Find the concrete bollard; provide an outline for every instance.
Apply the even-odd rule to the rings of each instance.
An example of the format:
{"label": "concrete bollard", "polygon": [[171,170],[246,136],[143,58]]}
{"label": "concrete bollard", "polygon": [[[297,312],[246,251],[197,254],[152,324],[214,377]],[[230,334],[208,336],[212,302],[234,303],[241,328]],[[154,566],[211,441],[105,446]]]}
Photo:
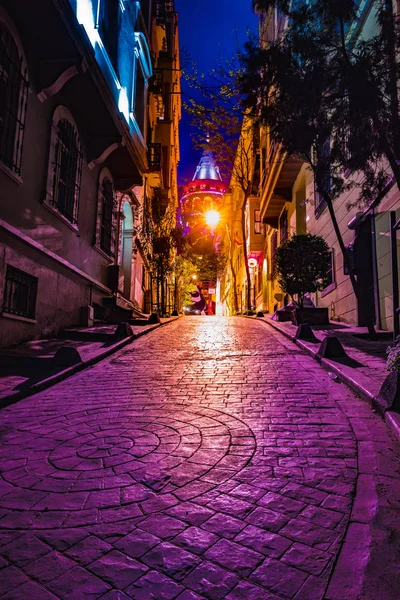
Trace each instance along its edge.
{"label": "concrete bollard", "polygon": [[63,346],[58,349],[51,362],[51,368],[66,368],[81,363],[82,359],[77,349],[73,347]]}
{"label": "concrete bollard", "polygon": [[149,324],[153,324],[160,323],[160,318],[158,314],[157,313],[153,313],[149,315],[148,322]]}
{"label": "concrete bollard", "polygon": [[343,359],[348,357],[339,339],[335,336],[328,336],[323,340],[317,353],[318,356],[322,358]]}
{"label": "concrete bollard", "polygon": [[319,342],[319,340],[315,337],[314,333],[309,324],[303,323],[305,324],[300,324],[297,328],[295,336],[296,339],[312,342]]}
{"label": "concrete bollard", "polygon": [[133,336],[133,332],[132,328],[130,324],[125,322],[120,322],[122,323],[119,323],[114,333],[114,337],[119,338],[124,338],[131,337]]}

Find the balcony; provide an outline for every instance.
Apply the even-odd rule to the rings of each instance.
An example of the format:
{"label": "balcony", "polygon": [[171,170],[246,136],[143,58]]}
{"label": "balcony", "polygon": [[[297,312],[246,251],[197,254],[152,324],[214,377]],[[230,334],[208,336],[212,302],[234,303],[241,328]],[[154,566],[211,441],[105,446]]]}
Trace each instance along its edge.
{"label": "balcony", "polygon": [[149,90],[152,93],[157,95],[158,94],[162,94],[163,92],[164,77],[163,76],[163,69],[154,69],[153,72],[153,76],[150,83]]}
{"label": "balcony", "polygon": [[163,181],[162,173],[163,169],[162,152],[162,147],[161,143],[148,143],[148,157],[149,173],[148,182],[151,187],[162,187]]}
{"label": "balcony", "polygon": [[149,89],[150,93],[153,94],[156,114],[157,118],[161,119],[165,119],[165,110],[166,104],[164,96],[165,92],[164,85],[164,75],[162,69],[155,69],[153,72],[153,77],[150,84]]}
{"label": "balcony", "polygon": [[156,0],[156,18],[157,24],[164,24],[169,16],[175,12],[174,0]]}
{"label": "balcony", "polygon": [[261,197],[261,216],[263,223],[267,224],[276,229],[278,228],[278,219],[286,202],[291,202],[292,198],[292,189],[298,175],[303,164],[303,161],[274,150],[274,160],[262,181],[260,193]]}
{"label": "balcony", "polygon": [[263,249],[264,239],[262,232],[262,227],[260,213],[260,201],[258,196],[251,196],[248,201],[247,220],[248,225],[247,228],[247,249],[249,254],[256,255],[261,253]]}

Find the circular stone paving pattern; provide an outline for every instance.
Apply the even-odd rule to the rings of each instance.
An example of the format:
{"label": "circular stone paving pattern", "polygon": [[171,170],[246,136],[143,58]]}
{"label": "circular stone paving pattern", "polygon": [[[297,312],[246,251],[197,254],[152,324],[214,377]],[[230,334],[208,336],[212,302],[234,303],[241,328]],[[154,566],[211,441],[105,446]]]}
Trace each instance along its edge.
{"label": "circular stone paving pattern", "polygon": [[246,424],[230,415],[210,409],[175,407],[169,405],[167,409],[123,410],[100,409],[88,414],[82,412],[53,417],[34,424],[30,421],[19,423],[18,427],[4,432],[0,455],[1,476],[0,489],[3,481],[7,491],[0,499],[0,528],[18,527],[39,529],[80,526],[104,522],[109,523],[140,516],[147,512],[146,507],[151,502],[151,513],[165,508],[162,497],[197,480],[219,486],[247,465],[255,450],[255,437]]}

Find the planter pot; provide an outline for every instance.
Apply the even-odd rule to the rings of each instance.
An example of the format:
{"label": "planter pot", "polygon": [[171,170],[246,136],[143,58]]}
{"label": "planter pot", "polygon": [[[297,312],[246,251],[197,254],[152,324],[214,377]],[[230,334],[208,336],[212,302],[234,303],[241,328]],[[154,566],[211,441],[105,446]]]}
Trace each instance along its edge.
{"label": "planter pot", "polygon": [[400,412],[400,371],[393,371],[388,374],[382,385],[376,400],[375,408],[383,415],[388,409],[396,412]]}
{"label": "planter pot", "polygon": [[328,308],[313,308],[297,308],[291,312],[292,323],[297,326],[301,324],[318,325],[329,325],[329,317]]}

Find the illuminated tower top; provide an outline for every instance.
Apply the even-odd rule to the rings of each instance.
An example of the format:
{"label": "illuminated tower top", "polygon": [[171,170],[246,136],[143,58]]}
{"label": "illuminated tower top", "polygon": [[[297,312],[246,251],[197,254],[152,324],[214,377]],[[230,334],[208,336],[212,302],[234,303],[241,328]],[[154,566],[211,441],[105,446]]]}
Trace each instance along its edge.
{"label": "illuminated tower top", "polygon": [[197,167],[192,181],[201,180],[207,180],[222,181],[219,169],[215,164],[214,158],[212,152],[208,150],[204,150],[203,154]]}
{"label": "illuminated tower top", "polygon": [[180,204],[180,214],[179,219],[183,226],[185,232],[196,232],[201,233],[205,226],[205,213],[211,210],[218,210],[221,205],[222,197],[226,192],[228,188],[227,184],[223,182],[218,166],[216,166],[213,154],[210,150],[206,149],[203,152],[193,178],[189,183],[184,186],[184,192]]}

